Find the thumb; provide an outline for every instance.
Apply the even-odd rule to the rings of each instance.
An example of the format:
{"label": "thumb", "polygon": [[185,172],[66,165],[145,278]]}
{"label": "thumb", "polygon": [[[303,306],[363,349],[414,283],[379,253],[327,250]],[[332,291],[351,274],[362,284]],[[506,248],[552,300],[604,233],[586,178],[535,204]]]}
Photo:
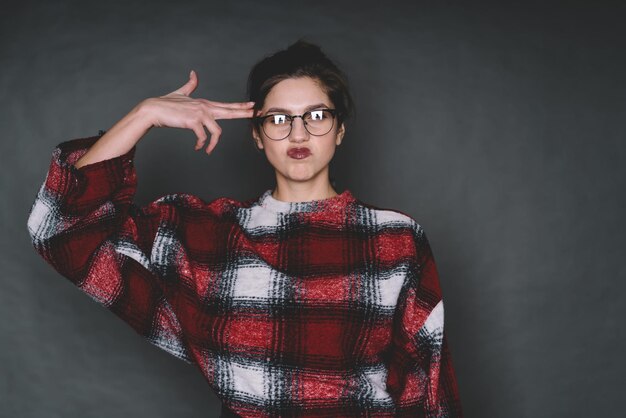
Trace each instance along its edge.
{"label": "thumb", "polygon": [[190,73],[189,80],[185,84],[178,89],[169,94],[175,94],[173,93],[182,94],[188,96],[194,91],[198,84],[197,73],[193,70],[192,69]]}

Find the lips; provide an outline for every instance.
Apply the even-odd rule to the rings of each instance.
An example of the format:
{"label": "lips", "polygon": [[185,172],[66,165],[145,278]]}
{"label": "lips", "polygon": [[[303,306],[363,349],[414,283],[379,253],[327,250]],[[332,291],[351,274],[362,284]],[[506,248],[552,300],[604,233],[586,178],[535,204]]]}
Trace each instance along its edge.
{"label": "lips", "polygon": [[312,154],[311,153],[310,149],[306,148],[307,147],[304,147],[300,148],[292,148],[287,151],[287,155],[292,158],[297,159],[302,159],[307,157]]}

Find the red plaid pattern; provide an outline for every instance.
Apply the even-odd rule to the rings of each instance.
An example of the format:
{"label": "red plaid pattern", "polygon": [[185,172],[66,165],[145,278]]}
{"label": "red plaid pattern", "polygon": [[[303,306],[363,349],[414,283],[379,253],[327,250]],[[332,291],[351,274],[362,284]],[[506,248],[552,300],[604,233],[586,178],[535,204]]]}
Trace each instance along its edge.
{"label": "red plaid pattern", "polygon": [[244,417],[417,417],[460,417],[461,410],[452,363],[444,331],[444,312],[437,270],[428,241],[421,226],[402,212],[377,208],[359,201],[347,190],[335,197],[312,202],[282,202],[273,198],[269,189],[258,198],[243,202],[221,198],[208,203],[188,194],[167,195],[142,208],[131,203],[137,186],[133,159],[135,147],[126,154],[77,169],[74,164],[100,136],[64,141],[54,151],[49,171],[33,205],[27,225],[35,248],[54,268],[100,304],[111,310],[150,342],[173,355],[198,367],[215,392],[229,408]]}

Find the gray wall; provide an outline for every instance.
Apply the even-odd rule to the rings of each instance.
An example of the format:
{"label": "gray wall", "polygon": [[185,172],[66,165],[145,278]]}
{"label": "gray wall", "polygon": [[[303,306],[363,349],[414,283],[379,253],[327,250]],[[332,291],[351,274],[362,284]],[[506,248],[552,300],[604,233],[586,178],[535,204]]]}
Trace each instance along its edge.
{"label": "gray wall", "polygon": [[[10,417],[199,417],[218,416],[219,403],[198,371],[142,340],[136,333],[53,271],[32,249],[26,229],[27,217],[56,143],[106,130],[143,98],[169,93],[185,82],[190,68],[198,71],[200,84],[194,96],[226,101],[244,100],[246,73],[259,58],[304,36],[320,44],[349,74],[359,111],[333,163],[339,190],[349,188],[359,199],[378,206],[399,209],[415,217],[428,233],[441,274],[449,338],[466,415],[472,417],[618,417],[623,403],[625,334],[618,321],[625,316],[624,220],[626,85],[624,6],[602,2],[524,3],[517,6],[480,2],[300,2],[257,1],[205,2],[95,2],[73,1],[4,3],[0,19],[1,192],[0,373],[0,415]],[[137,202],[143,204],[170,192],[194,193],[207,200],[222,196],[246,200],[273,186],[273,173],[261,154],[254,151],[244,121],[222,121],[223,137],[212,157],[193,152],[194,134],[188,130],[153,129],[139,145],[136,160],[139,182]]]}

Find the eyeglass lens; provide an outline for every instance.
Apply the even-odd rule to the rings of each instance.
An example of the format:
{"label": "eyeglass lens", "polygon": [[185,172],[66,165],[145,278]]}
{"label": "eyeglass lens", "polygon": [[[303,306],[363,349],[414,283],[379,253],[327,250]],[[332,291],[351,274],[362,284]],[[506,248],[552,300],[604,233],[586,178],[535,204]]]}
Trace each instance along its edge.
{"label": "eyeglass lens", "polygon": [[[311,135],[319,136],[324,135],[332,129],[334,122],[334,115],[330,110],[314,110],[304,113],[302,116],[305,128]],[[286,138],[290,134],[294,117],[286,114],[272,114],[265,118],[262,126],[265,133],[270,139],[279,140]]]}

